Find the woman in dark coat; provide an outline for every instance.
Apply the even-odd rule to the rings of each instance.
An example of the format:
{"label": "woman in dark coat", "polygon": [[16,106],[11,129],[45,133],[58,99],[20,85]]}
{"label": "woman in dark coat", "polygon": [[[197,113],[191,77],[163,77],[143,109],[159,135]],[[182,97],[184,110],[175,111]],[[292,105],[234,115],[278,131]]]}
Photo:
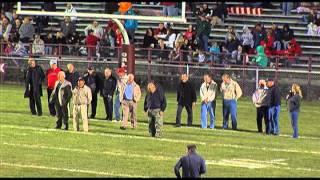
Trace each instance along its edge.
{"label": "woman in dark coat", "polygon": [[[43,95],[42,92],[42,83],[45,77],[45,75],[41,67],[37,65],[36,64],[35,60],[32,58],[30,58],[28,63],[29,65],[25,75],[25,91],[24,98],[29,97],[29,104],[31,112],[34,115],[38,114],[38,116],[42,116],[41,98],[39,98]],[[35,106],[36,105],[37,110],[36,112]]]}

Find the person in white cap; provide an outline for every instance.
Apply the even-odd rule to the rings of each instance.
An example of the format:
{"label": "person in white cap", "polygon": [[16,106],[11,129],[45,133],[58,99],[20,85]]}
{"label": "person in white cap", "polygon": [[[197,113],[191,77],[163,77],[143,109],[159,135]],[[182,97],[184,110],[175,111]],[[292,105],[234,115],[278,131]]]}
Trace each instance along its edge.
{"label": "person in white cap", "polygon": [[62,70],[58,67],[57,66],[57,61],[56,59],[52,59],[51,61],[50,59],[50,68],[46,71],[47,83],[47,88],[48,100],[48,104],[50,115],[55,116],[56,114],[55,108],[54,105],[49,102],[50,97],[54,88],[55,83],[58,79],[58,73]]}

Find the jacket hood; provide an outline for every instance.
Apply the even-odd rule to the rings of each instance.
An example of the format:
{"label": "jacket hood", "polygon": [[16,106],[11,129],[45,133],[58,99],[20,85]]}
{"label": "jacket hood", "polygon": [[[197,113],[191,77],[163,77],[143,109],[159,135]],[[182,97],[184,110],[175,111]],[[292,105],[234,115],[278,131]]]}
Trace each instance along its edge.
{"label": "jacket hood", "polygon": [[259,45],[256,49],[258,55],[265,55],[264,48],[264,47],[260,45],[260,47]]}

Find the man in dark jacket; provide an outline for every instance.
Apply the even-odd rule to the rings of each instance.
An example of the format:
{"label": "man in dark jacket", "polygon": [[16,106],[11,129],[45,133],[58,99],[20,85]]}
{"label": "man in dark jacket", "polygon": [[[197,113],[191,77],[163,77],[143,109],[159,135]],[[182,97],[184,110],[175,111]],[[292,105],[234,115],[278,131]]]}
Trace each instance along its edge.
{"label": "man in dark jacket", "polygon": [[206,167],[204,159],[199,155],[196,152],[196,145],[192,144],[187,146],[187,155],[184,156],[180,158],[180,159],[177,163],[174,168],[174,171],[177,177],[177,178],[181,178],[181,176],[179,170],[182,166],[182,178],[198,178],[203,174],[206,172]]}
{"label": "man in dark jacket", "polygon": [[164,93],[161,87],[154,82],[150,82],[147,87],[148,91],[148,92],[145,98],[144,105],[144,110],[147,114],[148,115],[149,127],[149,132],[152,137],[156,137],[157,138],[161,137],[161,129],[163,125],[163,112],[165,111],[166,107],[166,98]]}
{"label": "man in dark jacket", "polygon": [[188,76],[187,74],[182,74],[181,77],[181,81],[177,89],[177,98],[178,106],[176,116],[176,126],[179,127],[181,126],[181,114],[183,107],[185,107],[188,114],[188,116],[187,125],[190,126],[192,125],[193,117],[193,113],[192,109],[195,105],[196,101],[196,91],[192,83],[189,81]]}
{"label": "man in dark jacket", "polygon": [[106,118],[106,120],[108,120],[112,121],[113,107],[113,97],[116,87],[117,83],[116,79],[112,74],[112,70],[108,68],[106,68],[104,72],[105,77],[104,78],[101,82],[101,86],[100,84],[101,89],[100,94],[103,98],[105,107],[105,111],[107,115]]}
{"label": "man in dark jacket", "polygon": [[[26,72],[25,77],[25,91],[24,98],[29,97],[29,104],[32,115],[36,115],[38,112],[38,116],[41,116],[42,114],[41,98],[42,94],[42,83],[45,78],[45,74],[40,66],[36,64],[35,60],[33,58],[29,58],[29,63],[28,61],[29,66]],[[37,109],[37,113],[36,114],[35,104]]]}
{"label": "man in dark jacket", "polygon": [[200,18],[201,20],[197,22],[196,31],[196,36],[200,42],[201,43],[199,43],[203,51],[208,51],[208,42],[211,30],[211,26],[206,17],[202,16],[200,16]]}
{"label": "man in dark jacket", "polygon": [[271,133],[275,135],[279,135],[279,118],[281,103],[281,96],[279,87],[276,85],[274,83],[273,79],[268,79],[267,81],[267,85],[269,89],[270,104],[269,113],[269,117],[271,125],[270,124],[270,129]]}
{"label": "man in dark jacket", "polygon": [[72,86],[70,82],[65,79],[65,73],[64,71],[60,71],[58,74],[58,81],[56,81],[53,92],[52,93],[50,97],[50,103],[54,103],[55,105],[58,120],[56,122],[56,129],[61,129],[62,123],[63,122],[65,126],[64,130],[68,130],[68,104],[72,96]]}
{"label": "man in dark jacket", "polygon": [[88,67],[87,72],[84,76],[85,83],[91,90],[92,95],[91,108],[91,113],[90,118],[94,119],[96,114],[97,100],[97,95],[99,90],[99,86],[98,77],[95,71],[93,66],[89,66],[91,67]]}
{"label": "man in dark jacket", "polygon": [[66,73],[66,80],[69,81],[72,85],[72,89],[73,89],[77,86],[77,82],[80,76],[79,72],[75,71],[74,65],[70,63],[68,64],[67,65],[67,69],[68,69]]}

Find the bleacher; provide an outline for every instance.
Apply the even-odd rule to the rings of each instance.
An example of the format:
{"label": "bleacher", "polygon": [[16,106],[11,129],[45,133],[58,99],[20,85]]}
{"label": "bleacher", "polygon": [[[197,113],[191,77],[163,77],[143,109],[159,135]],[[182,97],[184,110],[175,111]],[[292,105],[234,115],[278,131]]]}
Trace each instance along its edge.
{"label": "bleacher", "polygon": [[[278,23],[280,29],[284,23],[288,23],[294,31],[295,36],[303,51],[303,55],[316,57],[320,57],[320,37],[315,37],[307,36],[307,24],[302,21],[302,15],[298,14],[295,10],[292,10],[292,14],[289,16],[283,16],[280,7],[279,9],[280,3],[277,2],[272,4],[279,8],[275,9],[263,9],[263,13],[259,16],[229,15],[223,26],[216,26],[211,32],[210,37],[210,41],[223,41],[227,30],[226,27],[230,25],[234,26],[237,32],[241,33],[244,25],[247,25],[252,28],[258,21],[264,23],[267,28],[273,23]],[[103,2],[72,2],[73,6],[77,9],[77,12],[96,13],[104,13],[104,6]],[[136,43],[138,46],[142,44],[144,35],[148,27],[156,28],[160,22],[154,21],[139,21],[139,25],[136,31]],[[185,31],[190,23],[195,25],[196,17],[193,17],[192,12],[187,11],[186,14],[188,24],[174,24],[174,29],[181,31]],[[63,19],[63,17],[54,17],[51,23],[49,21],[49,27],[44,30],[47,31],[57,32],[59,28],[59,24]],[[78,21],[76,30],[81,33],[87,25],[92,23],[93,18],[78,18]],[[22,9],[35,10],[40,10],[41,2],[26,2],[28,1],[22,3]],[[159,5],[139,4],[134,4],[133,7],[137,10],[143,11],[144,9],[151,8],[161,11],[163,7]],[[55,2],[58,11],[64,11],[67,2]],[[100,19],[95,19],[104,27],[109,19],[98,18]],[[226,5],[240,5],[240,2],[227,2]],[[207,2],[210,9],[216,2]],[[204,2],[194,2],[198,7]]]}

